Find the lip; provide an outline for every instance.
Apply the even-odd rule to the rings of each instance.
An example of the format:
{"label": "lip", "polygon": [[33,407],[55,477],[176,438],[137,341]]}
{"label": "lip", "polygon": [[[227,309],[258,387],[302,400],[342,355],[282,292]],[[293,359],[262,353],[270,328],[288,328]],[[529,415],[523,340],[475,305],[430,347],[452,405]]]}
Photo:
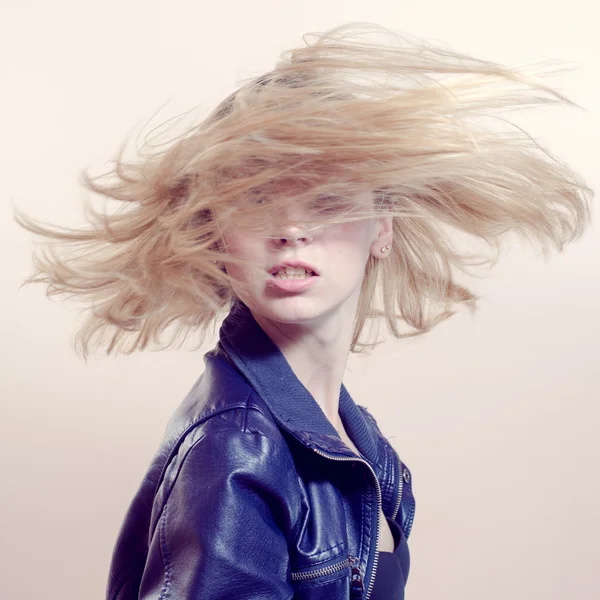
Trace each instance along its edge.
{"label": "lip", "polygon": [[287,292],[300,292],[305,290],[314,285],[319,278],[315,276],[312,276],[305,279],[287,279],[285,280],[273,277],[267,280],[267,286],[276,289]]}
{"label": "lip", "polygon": [[308,263],[301,261],[297,261],[284,261],[276,264],[268,269],[269,274],[273,275],[282,269],[286,267],[303,268],[312,271],[316,277],[320,275],[318,270],[313,266]]}
{"label": "lip", "polygon": [[[316,268],[308,263],[301,261],[284,261],[272,267],[268,271],[270,275],[267,281],[267,285],[272,288],[287,292],[302,292],[315,284],[319,277],[319,273]],[[315,275],[302,279],[279,279],[273,275],[285,267],[290,267],[303,268],[312,271]]]}

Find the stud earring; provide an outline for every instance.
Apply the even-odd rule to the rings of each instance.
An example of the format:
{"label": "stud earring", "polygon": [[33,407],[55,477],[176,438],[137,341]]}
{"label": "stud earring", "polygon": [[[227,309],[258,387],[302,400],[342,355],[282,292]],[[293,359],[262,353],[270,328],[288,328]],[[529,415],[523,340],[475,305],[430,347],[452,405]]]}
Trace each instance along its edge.
{"label": "stud earring", "polygon": [[391,244],[388,243],[388,244],[381,248],[380,251],[380,252],[384,253],[385,252],[391,248]]}

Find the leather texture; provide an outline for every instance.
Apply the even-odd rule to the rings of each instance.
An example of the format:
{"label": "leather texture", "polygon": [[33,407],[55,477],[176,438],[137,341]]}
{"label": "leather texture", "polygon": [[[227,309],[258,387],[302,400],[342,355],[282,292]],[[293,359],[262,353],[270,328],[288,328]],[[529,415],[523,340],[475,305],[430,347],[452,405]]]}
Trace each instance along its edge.
{"label": "leather texture", "polygon": [[283,355],[260,328],[245,305],[238,301],[222,325],[218,346],[204,356],[205,370],[167,424],[164,438],[145,475],[125,517],[114,550],[108,579],[107,600],[151,600],[282,599],[331,600],[369,597],[376,571],[379,499],[385,516],[399,524],[403,537],[409,538],[415,511],[411,473],[382,434],[368,410],[355,404],[343,385],[340,391],[340,415],[346,431],[359,451],[359,458],[344,444],[322,410],[294,374]]}

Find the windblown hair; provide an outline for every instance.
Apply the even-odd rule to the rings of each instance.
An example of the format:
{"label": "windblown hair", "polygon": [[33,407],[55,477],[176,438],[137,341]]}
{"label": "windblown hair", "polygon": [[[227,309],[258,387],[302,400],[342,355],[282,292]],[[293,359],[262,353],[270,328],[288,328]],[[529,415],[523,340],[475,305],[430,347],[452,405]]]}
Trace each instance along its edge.
{"label": "windblown hair", "polygon": [[[37,272],[25,281],[48,283],[47,293],[81,297],[91,311],[77,338],[85,357],[91,345],[126,353],[157,343],[169,347],[195,330],[201,337],[234,297],[223,262],[233,261],[223,241],[226,232],[244,228],[274,237],[289,208],[300,204],[311,209],[315,226],[380,215],[383,209],[393,215],[393,249],[386,261],[369,257],[357,312],[352,351],[368,346],[359,339],[366,323],[384,320],[396,338],[425,332],[452,314],[454,305],[475,302],[475,296],[456,281],[456,273],[487,257],[459,251],[452,231],[478,238],[496,252],[508,231],[557,250],[580,236],[590,217],[591,193],[578,176],[503,116],[507,111],[546,104],[573,104],[535,76],[420,42],[411,42],[384,28],[361,24],[338,27],[327,33],[304,35],[304,46],[285,52],[272,71],[243,85],[205,119],[161,150],[141,151],[139,158],[126,162],[121,151],[112,172],[96,179],[84,174],[84,184],[94,192],[122,203],[114,213],[89,211],[91,229],[77,230],[39,224],[22,214],[15,217],[22,226],[61,245],[49,245],[43,257],[33,257]],[[353,201],[364,190],[373,191],[373,210],[366,211]]]}

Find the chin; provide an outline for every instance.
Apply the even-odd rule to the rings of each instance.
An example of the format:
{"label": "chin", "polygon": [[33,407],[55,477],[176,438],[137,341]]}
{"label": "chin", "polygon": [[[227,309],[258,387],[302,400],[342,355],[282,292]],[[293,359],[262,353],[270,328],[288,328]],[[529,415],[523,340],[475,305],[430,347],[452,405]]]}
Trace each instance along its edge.
{"label": "chin", "polygon": [[323,308],[319,309],[314,303],[304,303],[295,301],[288,303],[284,301],[276,303],[268,307],[268,312],[272,315],[271,319],[283,323],[300,323],[307,322],[322,316],[324,312]]}
{"label": "chin", "polygon": [[324,314],[328,312],[329,307],[320,302],[300,296],[293,297],[272,299],[264,301],[255,301],[249,304],[249,308],[255,313],[271,321],[283,324],[306,323],[321,318]]}

